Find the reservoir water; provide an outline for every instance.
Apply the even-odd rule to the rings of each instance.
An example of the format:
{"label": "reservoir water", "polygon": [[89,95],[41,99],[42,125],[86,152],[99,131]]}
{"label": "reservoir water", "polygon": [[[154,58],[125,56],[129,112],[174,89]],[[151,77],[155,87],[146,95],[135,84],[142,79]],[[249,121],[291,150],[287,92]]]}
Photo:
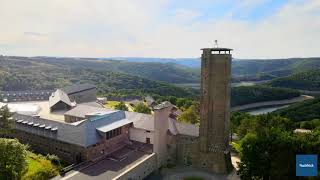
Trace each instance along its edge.
{"label": "reservoir water", "polygon": [[[252,86],[258,84],[260,84],[268,81],[243,81],[241,82],[235,83],[231,83],[232,88],[233,87],[246,86]],[[181,87],[185,87],[197,89],[200,89],[200,83],[176,83],[178,84],[174,84]]]}
{"label": "reservoir water", "polygon": [[275,110],[287,107],[290,105],[277,105],[279,106],[274,106],[261,108],[257,108],[249,110],[244,111],[252,115],[257,115],[264,114],[275,111]]}

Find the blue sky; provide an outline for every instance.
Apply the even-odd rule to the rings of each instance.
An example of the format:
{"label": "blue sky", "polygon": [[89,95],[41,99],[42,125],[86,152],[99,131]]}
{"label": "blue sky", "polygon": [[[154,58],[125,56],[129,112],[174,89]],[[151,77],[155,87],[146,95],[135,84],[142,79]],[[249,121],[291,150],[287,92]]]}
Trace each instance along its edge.
{"label": "blue sky", "polygon": [[206,0],[202,0],[198,1],[190,0],[185,1],[181,0],[175,0],[170,3],[165,10],[169,12],[173,12],[178,9],[187,9],[191,11],[198,12],[201,14],[196,20],[202,21],[206,21],[212,19],[219,18],[223,18],[227,16],[234,19],[253,21],[256,21],[263,18],[273,14],[283,7],[288,1],[284,0],[269,0],[249,1],[242,3],[238,3],[242,1],[228,0],[218,1]]}
{"label": "blue sky", "polygon": [[26,1],[12,0],[0,0],[0,21],[2,25],[0,31],[0,54],[9,55],[34,56],[44,55],[48,56],[107,57],[117,56],[152,57],[200,57],[200,48],[212,46],[215,39],[219,41],[219,45],[235,49],[234,56],[238,58],[275,58],[320,56],[319,46],[320,36],[320,0],[208,0],[89,0],[30,0]]}

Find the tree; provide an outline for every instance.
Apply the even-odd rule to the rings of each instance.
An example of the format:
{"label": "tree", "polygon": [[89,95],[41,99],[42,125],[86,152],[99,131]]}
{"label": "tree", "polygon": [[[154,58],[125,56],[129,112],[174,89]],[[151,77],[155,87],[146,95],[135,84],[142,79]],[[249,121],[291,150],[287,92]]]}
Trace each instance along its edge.
{"label": "tree", "polygon": [[151,109],[143,103],[139,103],[135,106],[134,111],[136,112],[148,114],[151,114]]}
{"label": "tree", "polygon": [[173,96],[170,96],[169,98],[169,102],[175,105],[176,105],[177,101],[177,98]]}
{"label": "tree", "polygon": [[249,114],[244,112],[236,111],[231,113],[230,122],[230,130],[231,142],[233,139],[233,133],[236,133],[241,123],[244,119],[252,118],[253,117]]}
{"label": "tree", "polygon": [[184,106],[187,100],[186,98],[178,98],[176,102],[176,105],[180,108]]}
{"label": "tree", "polygon": [[178,118],[179,121],[188,123],[195,124],[199,123],[200,121],[199,113],[197,107],[195,105],[191,105],[188,109],[183,112]]}
{"label": "tree", "polygon": [[8,107],[6,106],[4,106],[0,108],[0,137],[2,137],[7,136],[11,131],[13,126],[13,122],[14,123],[12,118],[10,117],[12,117],[12,113],[10,112]]}
{"label": "tree", "polygon": [[24,170],[26,170],[26,169],[28,165],[26,160],[27,152],[27,146],[20,143],[19,142],[18,140],[14,139],[10,139],[0,138],[0,179],[20,179],[23,174]]}
{"label": "tree", "polygon": [[115,109],[119,110],[128,111],[128,108],[122,100],[121,102],[116,105],[115,104]]}
{"label": "tree", "polygon": [[239,164],[239,174],[242,179],[287,179],[295,176],[295,154],[317,154],[320,150],[320,131],[316,129],[311,132],[313,133],[293,133],[293,129],[292,122],[288,119],[270,114],[251,117],[249,117],[241,121],[239,129],[243,131],[240,134],[244,135],[240,142],[240,151],[241,161]]}

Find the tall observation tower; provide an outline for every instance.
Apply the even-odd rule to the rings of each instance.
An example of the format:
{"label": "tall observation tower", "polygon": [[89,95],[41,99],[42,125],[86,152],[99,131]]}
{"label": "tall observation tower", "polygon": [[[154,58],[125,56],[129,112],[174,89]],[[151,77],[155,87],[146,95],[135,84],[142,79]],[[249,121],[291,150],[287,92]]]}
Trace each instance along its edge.
{"label": "tall observation tower", "polygon": [[200,156],[203,168],[209,169],[215,172],[226,173],[228,170],[231,164],[229,148],[229,133],[230,111],[230,99],[231,65],[232,56],[231,53],[232,49],[226,48],[218,48],[217,45],[213,48],[204,48],[201,59],[201,88],[200,111],[200,130],[199,134],[200,138],[199,140]]}

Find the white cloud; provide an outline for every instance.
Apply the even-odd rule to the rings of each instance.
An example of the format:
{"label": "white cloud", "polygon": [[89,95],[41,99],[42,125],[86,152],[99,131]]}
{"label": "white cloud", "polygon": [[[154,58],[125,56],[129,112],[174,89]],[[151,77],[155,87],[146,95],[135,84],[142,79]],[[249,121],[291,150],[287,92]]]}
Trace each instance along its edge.
{"label": "white cloud", "polygon": [[[107,0],[57,0],[53,1],[39,0],[20,1],[16,0],[1,0],[0,11],[0,21],[2,25],[0,31],[0,54],[33,56],[40,55],[63,56],[84,56],[95,57],[128,56],[169,57],[195,57],[200,56],[200,48],[213,46],[213,40],[218,39],[221,46],[226,46],[235,49],[234,56],[240,58],[267,58],[320,56],[319,48],[320,34],[320,1],[316,0],[298,1],[291,1],[274,14],[262,19],[257,22],[235,19],[228,15],[222,18],[215,18],[196,21],[203,13],[181,7],[171,12],[166,9],[170,1],[164,0],[119,0],[115,1]],[[236,5],[232,11],[254,7],[258,1],[254,0],[248,0],[242,5]],[[163,16],[170,12],[171,16]]]}

